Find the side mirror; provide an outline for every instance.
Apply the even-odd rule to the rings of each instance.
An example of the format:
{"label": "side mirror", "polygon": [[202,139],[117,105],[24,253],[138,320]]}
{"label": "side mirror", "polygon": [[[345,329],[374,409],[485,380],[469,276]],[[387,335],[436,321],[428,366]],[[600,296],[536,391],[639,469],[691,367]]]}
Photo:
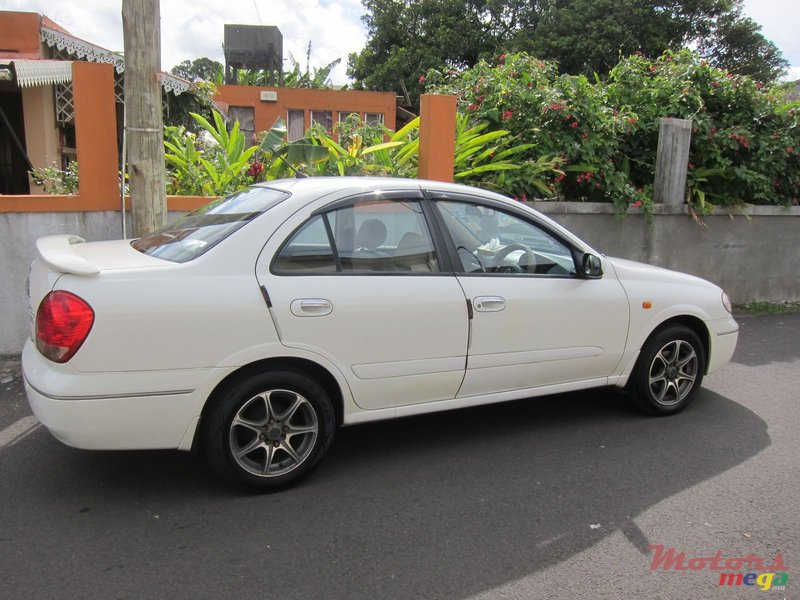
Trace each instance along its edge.
{"label": "side mirror", "polygon": [[601,278],[603,274],[602,263],[601,259],[596,255],[589,253],[585,253],[582,258],[581,264],[584,277],[590,279],[597,279]]}

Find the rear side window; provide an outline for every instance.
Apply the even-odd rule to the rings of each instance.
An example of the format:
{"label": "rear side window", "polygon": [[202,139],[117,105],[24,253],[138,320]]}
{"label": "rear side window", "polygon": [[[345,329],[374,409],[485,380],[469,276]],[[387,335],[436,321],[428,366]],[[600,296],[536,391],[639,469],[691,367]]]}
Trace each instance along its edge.
{"label": "rear side window", "polygon": [[131,242],[133,248],[145,254],[173,262],[182,263],[190,261],[203,254],[249,222],[275,206],[289,196],[287,192],[261,187],[252,187],[211,203],[182,217],[151,234]]}
{"label": "rear side window", "polygon": [[389,272],[394,273],[435,273],[440,271],[434,245],[419,201],[410,200],[375,200],[363,201],[319,215],[314,216],[296,231],[284,244],[277,254],[272,267],[276,274],[293,274],[332,273],[336,272],[355,273]]}

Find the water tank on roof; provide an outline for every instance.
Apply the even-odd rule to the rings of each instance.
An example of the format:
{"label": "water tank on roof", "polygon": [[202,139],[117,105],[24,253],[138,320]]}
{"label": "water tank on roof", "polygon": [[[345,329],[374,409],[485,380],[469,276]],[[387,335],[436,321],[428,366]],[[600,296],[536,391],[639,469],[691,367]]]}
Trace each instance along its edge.
{"label": "water tank on roof", "polygon": [[254,71],[264,71],[268,82],[280,84],[282,77],[283,58],[282,53],[283,38],[279,29],[275,26],[264,26],[225,24],[224,29],[224,53],[226,64],[226,84],[236,84],[238,69],[246,69]]}

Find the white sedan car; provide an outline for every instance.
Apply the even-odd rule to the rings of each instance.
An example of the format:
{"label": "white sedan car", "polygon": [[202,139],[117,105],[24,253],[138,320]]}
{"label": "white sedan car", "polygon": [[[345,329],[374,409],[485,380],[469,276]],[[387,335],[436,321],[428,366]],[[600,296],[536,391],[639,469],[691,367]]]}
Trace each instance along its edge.
{"label": "white sedan car", "polygon": [[69,234],[39,239],[29,282],[32,331],[22,356],[27,395],[34,413],[55,437],[71,446],[90,449],[173,449],[202,451],[217,474],[232,482],[259,489],[278,489],[308,474],[328,450],[338,426],[603,386],[623,387],[643,410],[663,416],[684,409],[706,374],[724,365],[734,353],[738,332],[728,298],[717,286],[693,276],[600,255],[571,233],[530,208],[496,194],[464,186],[429,181],[380,178],[309,178],[269,182],[216,201],[141,239],[89,243]]}

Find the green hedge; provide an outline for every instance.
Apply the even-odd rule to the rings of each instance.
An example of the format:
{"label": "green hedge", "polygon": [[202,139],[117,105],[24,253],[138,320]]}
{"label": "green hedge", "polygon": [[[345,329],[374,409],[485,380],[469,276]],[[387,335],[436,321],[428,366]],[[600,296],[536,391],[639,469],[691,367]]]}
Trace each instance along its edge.
{"label": "green hedge", "polygon": [[[557,65],[524,54],[502,55],[496,65],[483,62],[463,72],[429,70],[424,79],[426,92],[457,94],[461,112],[511,132],[519,142],[534,145],[520,161],[552,157],[559,160],[561,169],[551,173],[547,183],[553,195],[566,200],[612,201],[621,212],[629,206],[651,206],[659,120],[665,116],[693,120],[693,129],[686,200],[697,210],[708,211],[711,205],[732,206],[744,203],[783,205],[796,205],[800,196],[800,103],[786,104],[781,88],[764,87],[758,82],[715,69],[688,50],[664,55],[654,62],[637,55],[622,59],[605,80],[558,74]],[[536,192],[526,181],[524,169],[502,173],[502,181],[488,182],[517,197],[532,196]]]}

